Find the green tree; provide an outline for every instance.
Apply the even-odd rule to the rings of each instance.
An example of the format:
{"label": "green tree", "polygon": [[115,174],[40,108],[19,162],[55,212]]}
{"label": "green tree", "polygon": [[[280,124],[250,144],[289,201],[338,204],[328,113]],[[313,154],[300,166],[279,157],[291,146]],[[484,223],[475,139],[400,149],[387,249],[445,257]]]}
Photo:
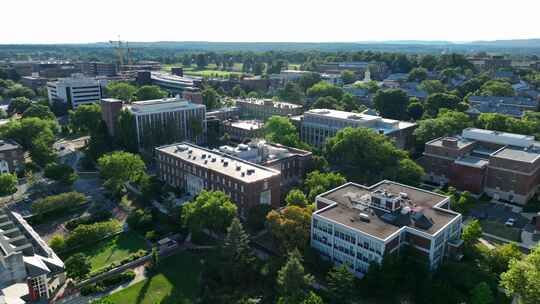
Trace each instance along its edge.
{"label": "green tree", "polygon": [[471,295],[471,304],[490,304],[494,303],[494,299],[493,294],[489,286],[486,282],[481,282],[472,290]]}
{"label": "green tree", "polygon": [[292,123],[287,117],[277,116],[273,116],[267,120],[264,126],[264,130],[265,138],[270,141],[276,143],[282,144],[282,145],[301,148],[302,144],[299,138],[299,134],[296,128]]}
{"label": "green tree", "polygon": [[305,195],[301,190],[297,189],[292,189],[294,190],[289,191],[285,199],[285,201],[288,206],[292,206],[305,207],[308,205],[308,201],[306,196]]}
{"label": "green tree", "polygon": [[418,88],[425,91],[429,94],[442,93],[446,91],[446,88],[444,84],[439,80],[423,80]]}
{"label": "green tree", "polygon": [[134,153],[138,152],[138,142],[136,130],[135,125],[135,116],[131,112],[126,110],[122,110],[119,114],[117,119],[116,126],[116,131],[115,138],[118,145],[124,150],[129,152]]}
{"label": "green tree", "polygon": [[246,223],[248,228],[252,231],[259,231],[264,228],[267,214],[273,209],[270,205],[262,204],[258,204],[258,205],[251,207],[248,212]]}
{"label": "green tree", "polygon": [[312,208],[300,208],[302,207],[292,206],[288,206],[279,211],[271,210],[267,216],[267,223],[272,236],[278,245],[279,249],[284,253],[296,249],[303,250],[308,246],[310,237],[311,217]]}
{"label": "green tree", "polygon": [[23,118],[37,117],[38,118],[46,120],[55,120],[56,118],[54,114],[50,109],[48,106],[39,104],[33,104],[25,110],[22,115]]}
{"label": "green tree", "polygon": [[245,91],[244,91],[240,85],[236,85],[232,88],[231,92],[231,96],[234,97],[245,97],[246,95]]}
{"label": "green tree", "polygon": [[71,192],[66,192],[56,195],[47,196],[39,199],[33,203],[31,207],[33,212],[37,215],[51,214],[54,212],[58,212],[58,213],[78,207],[86,203],[87,199],[85,195],[78,192],[73,191]]}
{"label": "green tree", "polygon": [[408,79],[409,81],[413,81],[420,82],[425,80],[426,78],[427,80],[428,73],[426,69],[421,67],[417,68],[414,68],[410,71],[408,75]]}
{"label": "green tree", "polygon": [[310,286],[314,283],[314,278],[311,274],[306,274],[302,262],[302,258],[299,252],[295,250],[289,254],[286,264],[278,271],[277,284],[279,288],[280,298],[280,303],[287,304],[293,304],[300,303],[308,294]]}
{"label": "green tree", "polygon": [[347,70],[345,70],[341,72],[341,77],[344,84],[351,84],[356,80],[356,76],[354,72]]}
{"label": "green tree", "polygon": [[440,137],[454,135],[459,133],[466,128],[472,126],[471,118],[467,114],[455,111],[441,110],[436,118],[430,119],[425,119],[418,122],[418,126],[413,133],[419,146],[419,150],[423,150],[424,144],[429,141]]}
{"label": "green tree", "polygon": [[231,224],[227,229],[227,233],[222,248],[221,253],[222,253],[225,266],[223,270],[228,280],[238,284],[245,282],[246,275],[254,265],[255,258],[251,248],[249,245],[249,236],[244,230],[242,225],[238,218],[234,217],[232,220]]}
{"label": "green tree", "polygon": [[69,112],[70,123],[71,129],[77,132],[86,133],[98,129],[102,119],[101,114],[101,107],[97,104],[86,104],[78,106],[75,110]]}
{"label": "green tree", "polygon": [[76,253],[68,258],[65,262],[65,268],[67,277],[78,280],[85,278],[90,272],[91,268],[91,264],[87,257],[82,253]]}
{"label": "green tree", "polygon": [[30,118],[25,118],[18,120],[13,120],[6,124],[0,127],[0,135],[4,138],[9,138],[19,143],[26,150],[31,150],[33,142],[37,139],[44,141],[47,145],[51,145],[54,141],[54,132],[58,126],[55,121],[48,120],[44,120],[34,117]]}
{"label": "green tree", "polygon": [[299,86],[301,87],[304,92],[308,89],[310,88],[317,83],[321,82],[321,78],[319,73],[315,73],[309,72],[311,73],[306,73],[301,76],[298,81]]}
{"label": "green tree", "polygon": [[337,100],[341,99],[343,92],[340,88],[334,85],[328,83],[324,81],[321,81],[315,84],[307,90],[307,95],[310,97],[315,99],[319,97],[331,96]]}
{"label": "green tree", "polygon": [[428,70],[432,70],[437,66],[438,60],[436,56],[429,54],[422,56],[419,61],[419,65],[424,68]]}
{"label": "green tree", "polygon": [[353,85],[353,87],[367,90],[369,93],[373,94],[380,90],[379,84],[377,83],[378,82],[373,80],[366,83],[360,83],[358,82]]}
{"label": "green tree", "polygon": [[24,97],[31,99],[35,97],[35,94],[33,90],[27,87],[25,87],[19,84],[17,84],[10,87],[4,92],[6,96],[11,98]]}
{"label": "green tree", "polygon": [[374,99],[374,103],[375,107],[383,117],[388,118],[402,120],[407,119],[407,107],[409,103],[409,100],[404,90],[398,89],[388,89],[386,90],[380,90],[375,94]]}
{"label": "green tree", "polygon": [[498,275],[502,273],[507,271],[510,261],[514,259],[519,260],[523,259],[523,254],[520,249],[516,243],[508,243],[497,247],[489,251],[488,263],[492,272]]}
{"label": "green tree", "polygon": [[95,162],[103,155],[107,153],[112,151],[112,140],[108,132],[107,126],[103,120],[100,120],[97,128],[92,130],[91,130],[89,143],[86,152],[86,156],[91,160]]}
{"label": "green tree", "polygon": [[513,96],[516,94],[515,93],[510,83],[504,81],[496,80],[491,80],[486,82],[481,86],[480,91],[480,95],[489,96]]}
{"label": "green tree", "polygon": [[473,220],[467,224],[463,229],[462,236],[462,238],[466,245],[470,246],[477,242],[478,240],[482,235],[482,228],[479,221],[477,220]]}
{"label": "green tree", "polygon": [[107,85],[106,90],[107,95],[113,98],[115,98],[129,103],[130,102],[135,99],[134,98],[138,88],[126,82],[112,82]]}
{"label": "green tree", "polygon": [[185,226],[189,227],[192,232],[197,232],[203,229],[207,229],[213,232],[224,232],[230,225],[237,212],[237,207],[226,194],[220,191],[216,191],[212,192],[203,190],[194,201],[183,206],[181,218],[182,222]]}
{"label": "green tree", "polygon": [[327,285],[330,299],[332,303],[346,304],[353,302],[354,286],[354,280],[355,278],[351,271],[343,264],[340,266],[336,266],[331,269],[327,276]]}
{"label": "green tree", "polygon": [[3,197],[5,196],[14,194],[17,190],[16,186],[17,184],[17,178],[15,174],[5,173],[1,173],[0,176],[0,196]]}
{"label": "green tree", "polygon": [[536,245],[532,250],[529,255],[522,259],[511,259],[508,270],[501,275],[500,285],[509,296],[518,296],[521,303],[526,304],[531,304],[538,303],[538,299],[540,299],[540,278],[540,245]]}
{"label": "green tree", "polygon": [[39,138],[35,138],[32,143],[30,150],[30,154],[32,161],[38,165],[43,167],[52,162],[56,161],[57,157],[56,153],[52,150],[51,146],[45,139]]}
{"label": "green tree", "polygon": [[317,195],[342,185],[346,183],[347,181],[344,176],[337,172],[333,172],[323,173],[319,171],[313,171],[308,173],[304,183],[307,193],[309,193],[308,198],[309,201],[314,201]]}
{"label": "green tree", "polygon": [[287,82],[284,87],[279,93],[279,95],[280,99],[297,104],[302,104],[303,96],[304,98],[303,93],[300,87],[296,83],[292,82]]}
{"label": "green tree", "polygon": [[312,291],[310,291],[306,298],[303,300],[301,304],[324,304],[324,302],[321,297]]}
{"label": "green tree", "polygon": [[16,113],[21,114],[29,108],[32,104],[31,100],[25,97],[17,97],[12,99],[8,107],[7,112],[11,115]]}
{"label": "green tree", "polygon": [[104,186],[111,190],[114,193],[119,193],[125,182],[138,182],[145,173],[146,167],[140,156],[127,152],[116,151],[102,156],[98,160],[98,166],[100,174],[105,181]]}
{"label": "green tree", "polygon": [[423,176],[426,175],[422,167],[412,160],[408,158],[403,158],[398,162],[397,172],[395,176],[395,180],[403,184],[414,186],[419,186]]}
{"label": "green tree", "polygon": [[445,93],[435,93],[428,96],[425,103],[425,109],[428,114],[432,116],[436,116],[440,109],[444,108],[452,110],[457,109],[462,99],[454,95]]}
{"label": "green tree", "polygon": [[208,64],[208,59],[206,55],[207,54],[200,53],[196,55],[196,57],[195,61],[198,69],[204,69]]}
{"label": "green tree", "polygon": [[[407,173],[397,170],[400,166],[400,161],[408,158],[407,152],[396,148],[394,144],[389,138],[370,129],[364,128],[346,128],[339,131],[336,136],[329,139],[326,144],[324,150],[324,155],[330,164],[338,168],[349,180],[362,183],[372,183],[386,178],[396,180],[396,173],[403,174],[399,176],[405,179],[411,179],[415,174]],[[409,161],[402,164],[405,168],[412,168],[413,164]]]}
{"label": "green tree", "polygon": [[215,90],[211,87],[206,87],[202,92],[203,103],[205,104],[208,110],[217,108],[220,106],[219,97],[219,96]]}
{"label": "green tree", "polygon": [[44,176],[48,178],[59,182],[64,185],[68,186],[73,184],[78,177],[71,166],[64,164],[55,163],[51,163],[46,165],[44,171]]}
{"label": "green tree", "polygon": [[136,95],[137,100],[142,100],[140,101],[159,99],[164,98],[167,96],[167,92],[163,91],[159,86],[151,85],[147,85],[140,87],[137,91],[135,95]]}
{"label": "green tree", "polygon": [[340,102],[333,97],[329,96],[324,96],[316,99],[316,101],[311,104],[310,108],[313,109],[327,109],[344,110]]}
{"label": "green tree", "polygon": [[49,246],[57,253],[61,251],[65,250],[65,239],[63,235],[59,234],[55,234],[49,241]]}
{"label": "green tree", "polygon": [[418,120],[421,119],[423,114],[424,110],[422,103],[417,101],[413,101],[411,98],[411,101],[407,107],[407,113],[410,118],[414,120]]}

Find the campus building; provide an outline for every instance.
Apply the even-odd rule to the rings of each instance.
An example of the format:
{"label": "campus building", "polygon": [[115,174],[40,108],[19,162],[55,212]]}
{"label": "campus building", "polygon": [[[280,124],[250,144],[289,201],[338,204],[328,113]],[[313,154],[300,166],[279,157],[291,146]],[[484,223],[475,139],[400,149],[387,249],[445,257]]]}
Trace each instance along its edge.
{"label": "campus building", "polygon": [[524,204],[538,192],[540,188],[540,142],[536,141],[533,136],[529,136],[488,130],[472,128],[468,128],[463,130],[461,135],[438,138],[426,143],[424,155],[418,162],[424,167],[426,174],[425,179],[430,182],[440,184],[448,184],[455,187],[459,190],[467,190],[474,194],[480,194],[485,193],[495,199]]}
{"label": "campus building", "polygon": [[104,99],[101,104],[102,106],[102,117],[107,125],[110,134],[113,135],[117,133],[117,121],[121,111],[127,111],[133,115],[133,125],[138,146],[144,149],[150,148],[169,143],[187,140],[199,143],[205,141],[206,123],[205,117],[206,109],[204,105],[191,103],[179,97],[140,101],[129,104],[122,104],[121,100],[113,99]]}
{"label": "campus building", "polygon": [[173,94],[182,94],[187,90],[187,94],[191,96],[194,92],[199,92],[198,86],[202,80],[200,77],[192,77],[180,76],[162,72],[152,71],[139,71],[137,75],[136,81],[138,85],[155,85]]}
{"label": "campus building", "polygon": [[278,101],[274,101],[271,99],[257,99],[250,98],[246,99],[236,99],[236,106],[240,108],[241,115],[245,117],[256,118],[256,119],[265,120],[273,116],[289,116],[300,115],[303,111],[301,105],[290,103]]}
{"label": "campus building", "polygon": [[223,133],[229,135],[230,139],[238,142],[242,142],[246,140],[255,138],[259,138],[263,136],[263,131],[264,123],[259,120],[228,120],[222,122],[223,128]]}
{"label": "campus building", "polygon": [[23,218],[20,214],[10,211],[3,207],[0,211],[0,303],[23,303],[37,301],[47,302],[57,288],[65,282],[64,263]]}
{"label": "campus building", "polygon": [[24,151],[22,147],[18,144],[12,141],[6,140],[0,140],[0,173],[16,173],[16,171],[24,166]]}
{"label": "campus building", "polygon": [[462,219],[460,214],[450,210],[450,197],[390,181],[382,181],[370,187],[352,183],[348,183],[320,195],[316,199],[316,211],[312,214],[311,237],[311,245],[324,257],[337,264],[345,264],[360,278],[366,273],[371,263],[381,263],[385,256],[399,253],[402,248],[407,246],[411,255],[418,261],[426,264],[431,269],[437,268],[447,256],[459,258],[463,241],[460,239]]}
{"label": "campus building", "polygon": [[280,187],[281,173],[277,170],[260,165],[214,150],[207,149],[187,142],[159,147],[155,149],[158,177],[171,186],[181,188],[191,195],[196,195],[203,190],[221,191],[227,194],[237,205],[241,216],[246,216],[249,208],[261,204],[270,205],[275,208],[279,207],[281,191]]}
{"label": "campus building", "polygon": [[347,127],[358,128],[368,128],[385,135],[393,139],[397,147],[403,149],[412,149],[413,145],[412,134],[416,127],[415,123],[382,118],[379,116],[328,109],[313,109],[305,112],[299,123],[301,128],[300,133],[301,139],[307,143],[316,147],[323,147],[327,139],[336,135],[338,131]]}
{"label": "campus building", "polygon": [[501,96],[469,96],[468,100],[470,107],[467,111],[467,113],[473,116],[477,116],[483,113],[495,113],[512,116],[516,118],[521,118],[525,113],[525,111],[538,111],[539,107],[539,101],[535,99],[519,96],[513,96],[509,97]]}
{"label": "campus building", "polygon": [[218,148],[220,152],[257,164],[280,171],[281,173],[281,180],[280,184],[282,188],[282,194],[284,194],[294,187],[300,185],[308,170],[311,165],[312,159],[312,152],[268,142],[264,140],[255,140],[247,144],[240,144],[236,146],[222,146]]}
{"label": "campus building", "polygon": [[50,104],[59,103],[73,109],[83,104],[99,103],[103,95],[102,93],[104,88],[107,84],[107,81],[90,77],[86,77],[81,74],[73,74],[71,77],[59,79],[58,81],[47,83],[47,89],[49,102]]}

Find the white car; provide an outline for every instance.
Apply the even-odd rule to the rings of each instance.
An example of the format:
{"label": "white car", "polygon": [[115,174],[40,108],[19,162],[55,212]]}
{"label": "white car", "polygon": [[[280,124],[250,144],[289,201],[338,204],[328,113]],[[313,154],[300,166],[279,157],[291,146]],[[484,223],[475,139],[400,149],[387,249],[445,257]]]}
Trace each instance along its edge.
{"label": "white car", "polygon": [[515,219],[513,218],[509,218],[505,223],[505,225],[509,227],[513,227],[515,224]]}

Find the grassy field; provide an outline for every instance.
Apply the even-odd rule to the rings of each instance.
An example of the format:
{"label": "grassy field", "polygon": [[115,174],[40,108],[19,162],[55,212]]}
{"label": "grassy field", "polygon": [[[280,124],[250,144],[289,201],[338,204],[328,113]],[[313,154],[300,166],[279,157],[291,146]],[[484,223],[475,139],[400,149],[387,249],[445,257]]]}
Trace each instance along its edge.
{"label": "grassy field", "polygon": [[183,252],[162,260],[159,267],[157,274],[146,280],[138,283],[128,288],[113,294],[109,298],[114,304],[151,304],[155,303],[174,304],[179,303],[183,304],[194,303],[200,286],[200,276],[202,269],[203,262],[201,256],[188,252]]}
{"label": "grassy field", "polygon": [[84,248],[80,252],[84,253],[90,260],[92,267],[92,272],[106,266],[113,262],[118,261],[142,249],[146,249],[147,245],[145,241],[141,236],[134,232],[126,232],[118,235],[114,237],[100,242],[91,246]]}
{"label": "grassy field", "polygon": [[521,242],[521,232],[519,228],[508,227],[501,223],[497,222],[482,220],[480,223],[484,232],[513,241],[517,242]]}
{"label": "grassy field", "polygon": [[[184,73],[185,75],[205,77],[228,77],[232,74],[241,75],[242,65],[241,63],[235,63],[232,68],[232,71],[217,70],[217,66],[214,64],[209,64],[206,68],[201,70],[197,69],[195,65],[188,67],[184,67]],[[182,64],[178,63],[179,64],[166,64],[162,66],[162,71],[170,72],[172,67],[182,67]]]}

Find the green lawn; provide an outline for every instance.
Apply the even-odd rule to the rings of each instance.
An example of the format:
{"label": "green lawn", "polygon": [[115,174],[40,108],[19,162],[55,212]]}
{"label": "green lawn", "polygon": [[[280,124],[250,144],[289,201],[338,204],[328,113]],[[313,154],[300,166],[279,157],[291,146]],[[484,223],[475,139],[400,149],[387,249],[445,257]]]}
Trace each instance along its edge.
{"label": "green lawn", "polygon": [[512,227],[508,227],[503,224],[498,222],[482,220],[480,223],[484,232],[513,241],[517,242],[521,242],[521,233],[520,229]]}
{"label": "green lawn", "polygon": [[133,285],[128,288],[113,294],[109,298],[114,304],[152,304],[156,303],[173,304],[181,303],[183,304],[194,303],[200,286],[200,276],[202,269],[203,261],[201,260],[203,256],[188,252],[183,252],[161,260],[157,274],[146,280]]}
{"label": "green lawn", "polygon": [[100,242],[91,246],[86,247],[81,251],[77,251],[84,253],[90,260],[92,267],[92,271],[95,271],[112,263],[120,260],[142,249],[147,249],[147,244],[141,236],[135,232],[125,232],[114,237]]}

